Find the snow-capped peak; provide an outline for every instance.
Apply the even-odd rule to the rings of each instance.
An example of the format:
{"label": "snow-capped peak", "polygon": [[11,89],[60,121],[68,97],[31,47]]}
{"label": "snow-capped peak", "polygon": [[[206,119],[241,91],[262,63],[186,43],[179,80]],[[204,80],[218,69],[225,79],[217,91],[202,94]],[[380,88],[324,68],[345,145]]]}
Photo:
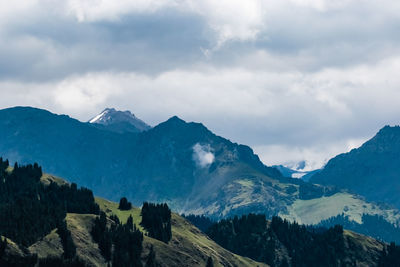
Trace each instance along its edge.
{"label": "snow-capped peak", "polygon": [[[100,124],[106,126],[114,126],[112,127],[118,126],[118,132],[125,131],[133,131],[138,132],[147,130],[151,128],[151,127],[141,120],[137,118],[134,114],[129,111],[119,111],[113,108],[107,108],[99,114],[90,120],[89,119],[89,123],[94,124]],[[132,127],[127,127],[127,125],[130,126]],[[123,125],[123,129],[121,128]]]}

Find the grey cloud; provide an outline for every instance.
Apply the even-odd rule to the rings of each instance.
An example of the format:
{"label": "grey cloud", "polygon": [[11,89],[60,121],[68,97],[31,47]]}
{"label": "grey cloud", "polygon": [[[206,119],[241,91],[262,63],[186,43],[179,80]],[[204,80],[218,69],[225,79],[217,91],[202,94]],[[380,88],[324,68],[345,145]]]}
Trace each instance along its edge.
{"label": "grey cloud", "polygon": [[10,26],[7,33],[3,34],[0,43],[0,78],[4,79],[25,80],[56,80],[74,74],[82,74],[87,72],[106,71],[133,71],[148,74],[155,74],[175,68],[189,68],[196,62],[205,58],[200,48],[209,46],[210,41],[207,36],[204,21],[198,16],[167,11],[157,13],[141,15],[128,15],[115,22],[85,22],[81,23],[69,17],[53,18],[53,20],[38,18],[30,24],[22,23]]}

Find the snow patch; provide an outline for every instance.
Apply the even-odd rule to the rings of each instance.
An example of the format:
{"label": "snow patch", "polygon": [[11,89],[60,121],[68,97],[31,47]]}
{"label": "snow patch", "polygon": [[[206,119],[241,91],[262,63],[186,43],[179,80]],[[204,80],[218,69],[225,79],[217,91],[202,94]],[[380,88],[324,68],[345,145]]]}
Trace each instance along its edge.
{"label": "snow patch", "polygon": [[203,168],[207,167],[213,163],[215,159],[215,157],[210,146],[211,145],[202,145],[198,143],[196,143],[193,147],[193,159],[198,167]]}
{"label": "snow patch", "polygon": [[308,173],[302,172],[297,172],[299,173],[294,173],[292,174],[292,178],[296,178],[299,179],[303,177],[303,176],[307,174]]}
{"label": "snow patch", "polygon": [[108,111],[104,111],[89,121],[89,123],[96,123],[97,121],[101,121],[100,120],[107,112]]}

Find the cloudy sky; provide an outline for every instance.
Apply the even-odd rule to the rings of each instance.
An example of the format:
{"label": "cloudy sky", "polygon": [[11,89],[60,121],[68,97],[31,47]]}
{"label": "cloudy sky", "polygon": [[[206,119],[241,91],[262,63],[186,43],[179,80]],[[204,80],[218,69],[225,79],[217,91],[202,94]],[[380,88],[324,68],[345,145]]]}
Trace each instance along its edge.
{"label": "cloudy sky", "polygon": [[358,145],[375,134],[385,124],[400,124],[400,2],[396,0],[204,0],[16,0],[0,2],[0,109],[17,105],[28,105],[47,109],[86,121],[106,107],[129,110],[153,126],[175,114],[186,120],[202,122],[214,132],[237,142],[251,145],[267,165],[306,159],[314,166],[319,166],[328,158]]}

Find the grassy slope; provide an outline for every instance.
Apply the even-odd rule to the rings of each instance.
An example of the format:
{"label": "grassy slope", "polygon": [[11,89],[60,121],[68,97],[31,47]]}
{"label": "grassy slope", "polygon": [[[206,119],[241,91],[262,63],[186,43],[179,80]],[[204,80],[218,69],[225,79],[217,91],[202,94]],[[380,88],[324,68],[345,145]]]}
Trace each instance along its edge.
{"label": "grassy slope", "polygon": [[[156,252],[156,260],[163,266],[205,266],[208,257],[211,256],[213,258],[215,266],[267,266],[264,264],[255,262],[247,258],[236,255],[222,248],[186,220],[176,214],[172,213],[172,240],[167,244],[145,236],[143,257],[147,257],[150,246],[153,245]],[[133,208],[129,211],[122,211],[118,210],[118,204],[97,197],[95,201],[99,204],[101,209],[109,215],[114,214],[118,216],[121,221],[125,222],[129,215],[133,216],[135,224],[138,226],[141,220],[139,208]]]}
{"label": "grassy slope", "polygon": [[384,209],[375,204],[367,202],[351,194],[342,192],[343,193],[338,193],[329,197],[324,197],[308,200],[302,200],[298,199],[291,205],[287,207],[287,212],[282,212],[278,214],[283,218],[303,224],[314,224],[318,223],[322,220],[338,215],[342,213],[349,216],[351,220],[361,223],[362,214],[364,213],[372,215],[381,215],[389,221],[393,223],[397,222],[400,218],[400,215],[396,209]]}
{"label": "grassy slope", "polygon": [[[167,244],[146,236],[144,236],[144,248],[142,256],[144,261],[149,253],[150,246],[153,245],[156,252],[156,260],[162,266],[205,266],[209,255],[213,258],[215,266],[268,266],[264,264],[256,262],[250,259],[236,255],[222,248],[186,220],[176,214],[172,214],[172,229],[173,237],[171,241]],[[90,266],[106,266],[97,244],[93,242],[90,232],[95,215],[85,214],[74,214],[68,213],[66,219],[68,228],[71,232],[73,240],[77,248],[77,255]],[[51,256],[61,256],[63,252],[62,246],[58,235],[54,229],[53,231],[30,247],[29,252],[38,254],[38,258],[45,258]],[[100,198],[96,198],[96,202],[107,215],[116,214],[124,224],[131,214],[137,227],[145,233],[146,232],[140,225],[141,217],[139,208],[133,208],[128,211],[120,211],[117,203]],[[48,184],[52,181],[60,185],[68,183],[62,179],[52,175],[44,174],[41,180],[44,184]],[[7,253],[12,254],[25,255],[11,240],[8,240],[9,244],[7,248]]]}
{"label": "grassy slope", "polygon": [[31,253],[37,254],[39,259],[45,258],[48,257],[61,257],[63,253],[63,249],[60,238],[56,231],[56,229],[55,228],[52,232],[28,248]]}
{"label": "grassy slope", "polygon": [[54,182],[58,185],[65,185],[69,183],[67,182],[61,178],[55,176],[50,174],[43,174],[40,180],[43,184],[48,185],[51,183],[49,182]]}
{"label": "grassy slope", "polygon": [[[173,239],[167,244],[145,236],[144,239],[144,250],[142,256],[144,261],[149,253],[150,246],[154,246],[156,253],[156,260],[162,266],[204,266],[209,255],[213,258],[215,266],[267,266],[234,254],[224,249],[211,240],[187,221],[176,214],[172,214],[172,223]],[[79,257],[87,262],[91,266],[106,266],[106,264],[101,256],[96,243],[94,243],[89,233],[92,226],[95,215],[80,214],[68,214],[66,219],[69,230],[71,231],[73,240],[77,247],[77,253]],[[380,254],[385,244],[372,238],[349,231],[344,231],[346,260],[344,261],[349,264],[356,263],[356,266],[376,266]],[[62,254],[62,247],[57,234],[54,229],[51,233],[30,247],[30,251],[38,254],[39,258],[43,258],[51,255],[56,256]],[[132,214],[137,225],[140,221],[140,209],[134,208],[129,211],[119,211],[116,203],[102,199],[96,198],[101,208],[109,214],[116,214],[123,221]],[[8,240],[7,254],[25,255],[11,240],[10,240]],[[284,249],[280,252],[285,253]]]}
{"label": "grassy slope", "polygon": [[77,255],[81,259],[90,264],[89,266],[106,266],[106,263],[98,248],[98,244],[93,241],[90,231],[93,225],[93,222],[96,216],[91,214],[74,214],[68,213],[66,219],[67,225],[69,230],[70,230],[73,241],[76,246]]}
{"label": "grassy slope", "polygon": [[[7,246],[5,252],[5,257],[6,259],[8,255],[23,256],[27,254],[23,252],[17,244],[8,238],[6,238],[7,242]],[[1,239],[5,238],[4,236],[0,236]]]}
{"label": "grassy slope", "polygon": [[385,244],[370,237],[359,234],[350,231],[344,230],[345,250],[346,258],[345,262],[349,264],[346,266],[355,266],[351,264],[352,262],[356,266],[363,267],[377,266],[380,254],[386,245]]}

